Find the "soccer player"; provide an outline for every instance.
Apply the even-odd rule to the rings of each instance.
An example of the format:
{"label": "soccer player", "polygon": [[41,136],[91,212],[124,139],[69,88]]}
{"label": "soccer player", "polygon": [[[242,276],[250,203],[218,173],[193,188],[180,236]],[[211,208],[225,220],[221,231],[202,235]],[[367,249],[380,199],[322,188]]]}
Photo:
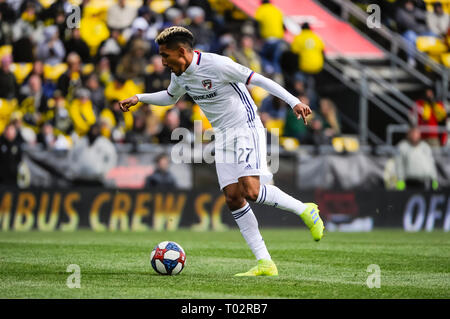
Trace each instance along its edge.
{"label": "soccer player", "polygon": [[120,106],[124,113],[139,102],[158,105],[172,105],[182,96],[187,93],[196,101],[212,125],[216,137],[215,144],[215,155],[216,167],[220,188],[224,192],[227,204],[244,238],[257,260],[257,265],[246,272],[237,274],[235,276],[278,276],[278,270],[269,253],[258,228],[258,223],[248,201],[264,204],[292,212],[300,216],[310,230],[314,240],[319,241],[322,237],[324,228],[317,205],[313,203],[304,203],[292,197],[273,185],[266,184],[273,178],[267,167],[266,156],[266,140],[263,126],[257,113],[257,108],[246,87],[250,83],[260,87],[283,100],[293,108],[293,112],[307,124],[306,117],[312,112],[308,105],[304,104],[275,82],[223,56],[210,53],[193,51],[194,37],[190,31],[180,26],[172,26],[162,31],[156,39],[164,65],[171,70],[171,82],[167,90],[149,94],[139,94],[121,101]]}

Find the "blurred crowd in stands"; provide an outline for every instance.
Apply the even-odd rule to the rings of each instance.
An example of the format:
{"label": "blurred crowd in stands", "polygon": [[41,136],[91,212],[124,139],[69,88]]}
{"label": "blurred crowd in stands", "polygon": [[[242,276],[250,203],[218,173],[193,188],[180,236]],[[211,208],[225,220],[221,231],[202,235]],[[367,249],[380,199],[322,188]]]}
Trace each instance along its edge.
{"label": "blurred crowd in stands", "polygon": [[[450,68],[450,0],[382,0],[375,3],[380,6],[381,12],[380,16],[382,24],[401,35],[408,46],[407,62],[413,69],[418,65],[412,51],[420,51],[426,53],[432,60]],[[448,145],[447,134],[444,129],[448,120],[449,107],[448,102],[437,99],[433,86],[424,90],[422,96],[416,99],[416,104],[412,111],[413,117],[412,122],[427,129],[422,130],[421,137],[433,147],[438,147]],[[365,11],[373,1],[367,0],[352,0]]]}
{"label": "blurred crowd in stands", "polygon": [[[225,55],[255,71],[274,79],[315,111],[308,127],[297,119],[289,106],[258,87],[247,87],[259,108],[262,121],[269,131],[281,137],[281,144],[287,148],[300,143],[317,145],[331,144],[333,138],[343,134],[337,107],[327,96],[319,96],[316,89],[317,76],[323,69],[325,44],[308,23],[301,24],[302,32],[295,36],[291,44],[284,40],[283,13],[268,0],[262,0],[253,20],[228,0],[182,0],[162,1],[140,0],[0,0],[0,162],[6,167],[21,155],[21,144],[39,145],[45,149],[62,150],[79,150],[80,145],[91,146],[98,142],[104,150],[114,143],[130,143],[136,147],[144,143],[174,143],[170,135],[177,126],[195,130],[194,121],[202,121],[201,131],[210,129],[209,123],[199,107],[186,95],[174,105],[165,107],[140,103],[130,112],[122,113],[117,102],[138,93],[165,90],[170,82],[170,73],[163,65],[154,39],[162,29],[174,25],[185,25],[194,35],[196,49]],[[415,1],[405,1],[404,6],[385,15],[388,24],[396,23],[396,28],[408,39],[431,33],[443,40],[447,39],[448,15],[437,5],[434,12],[421,16]],[[421,121],[438,125],[447,117],[443,103],[435,100],[432,92],[428,92],[421,103]],[[445,137],[431,133],[428,139],[433,143],[443,145]],[[395,1],[385,0],[386,8],[392,9]],[[6,173],[16,176],[17,166]]]}
{"label": "blurred crowd in stands", "polygon": [[[202,131],[210,128],[208,121],[198,106],[187,95],[173,106],[138,105],[131,113],[122,113],[117,102],[138,93],[165,90],[170,82],[170,72],[164,68],[154,39],[161,30],[172,25],[184,25],[192,31],[196,39],[195,48],[228,56],[234,60],[277,81],[317,111],[312,125],[307,127],[297,120],[289,107],[260,88],[248,87],[260,110],[264,123],[272,130],[303,143],[330,143],[331,138],[341,132],[335,105],[329,99],[317,96],[315,89],[315,75],[322,70],[324,58],[322,41],[307,24],[303,25],[303,32],[290,44],[284,41],[283,13],[267,0],[258,8],[254,21],[227,0],[175,0],[170,7],[159,7],[154,4],[159,1],[137,0],[86,0],[82,1],[56,0],[0,0],[0,134],[10,125],[17,131],[16,138],[30,144],[39,144],[48,149],[69,150],[81,138],[87,134],[94,123],[99,124],[101,135],[116,143],[171,143],[171,132],[179,126],[194,130],[194,120],[202,121]],[[81,21],[78,27],[73,3],[79,3]]]}
{"label": "blurred crowd in stands", "polygon": [[[404,138],[397,146],[398,153],[395,157],[395,173],[397,182],[395,188],[399,190],[410,189],[422,189],[435,190],[439,187],[437,170],[432,149],[448,145],[447,122],[449,110],[448,102],[437,99],[433,87],[425,88],[421,97],[416,100],[416,104],[411,111],[411,122],[417,124],[412,126]],[[381,7],[381,22],[393,31],[399,33],[408,45],[407,62],[410,67],[415,68],[417,63],[413,53],[418,50],[427,54],[432,60],[450,68],[450,0],[383,0],[376,3]],[[351,0],[365,9],[374,2],[363,0]]]}
{"label": "blurred crowd in stands", "polygon": [[409,46],[408,63],[411,67],[416,67],[416,61],[411,51],[418,50],[427,54],[431,59],[450,68],[450,31],[449,27],[450,19],[450,2],[446,0],[383,0],[375,2],[368,0],[352,0],[364,9],[369,5],[375,3],[380,4],[381,13],[380,17],[383,24],[392,30],[401,34]]}

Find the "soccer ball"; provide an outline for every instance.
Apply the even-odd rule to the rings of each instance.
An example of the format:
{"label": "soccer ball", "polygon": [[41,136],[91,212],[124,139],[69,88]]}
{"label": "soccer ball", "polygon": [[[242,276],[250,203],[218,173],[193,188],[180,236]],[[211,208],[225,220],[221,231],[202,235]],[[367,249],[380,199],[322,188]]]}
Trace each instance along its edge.
{"label": "soccer ball", "polygon": [[186,260],[186,256],[184,251],[182,247],[178,244],[174,242],[170,241],[165,241],[160,243],[155,247],[151,253],[150,257],[150,261],[153,268],[158,274],[165,275],[176,275],[180,273],[183,269],[185,265]]}

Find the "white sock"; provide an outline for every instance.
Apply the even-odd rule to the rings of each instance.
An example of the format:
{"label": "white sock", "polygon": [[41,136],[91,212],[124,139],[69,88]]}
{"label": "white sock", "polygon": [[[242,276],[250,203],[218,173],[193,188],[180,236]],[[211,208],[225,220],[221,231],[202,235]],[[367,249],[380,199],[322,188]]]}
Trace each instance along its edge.
{"label": "white sock", "polygon": [[279,208],[283,210],[289,211],[294,213],[300,216],[302,212],[306,209],[306,205],[302,202],[285,193],[277,187],[273,185],[260,185],[260,189],[258,197],[256,203],[264,204]]}
{"label": "white sock", "polygon": [[238,210],[232,211],[233,216],[235,219],[242,234],[248,245],[251,249],[257,260],[264,259],[271,260],[271,257],[267,249],[264,241],[259,231],[258,227],[258,223],[256,218],[249,204],[247,202],[246,205]]}

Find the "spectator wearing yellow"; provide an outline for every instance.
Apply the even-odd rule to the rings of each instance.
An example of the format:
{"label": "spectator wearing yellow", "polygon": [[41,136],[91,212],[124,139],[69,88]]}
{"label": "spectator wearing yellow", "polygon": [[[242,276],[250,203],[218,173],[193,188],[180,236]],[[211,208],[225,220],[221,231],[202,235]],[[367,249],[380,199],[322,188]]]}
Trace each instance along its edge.
{"label": "spectator wearing yellow", "polygon": [[122,100],[137,93],[142,93],[143,89],[138,86],[131,80],[127,80],[121,76],[116,76],[115,80],[111,82],[106,86],[105,91],[105,97],[107,101],[111,102],[114,100]]}
{"label": "spectator wearing yellow", "polygon": [[103,109],[100,114],[100,119],[102,130],[102,135],[106,137],[110,138],[115,142],[119,142],[123,141],[127,132],[133,129],[133,116],[131,112],[122,112],[120,108],[118,100],[113,100],[108,107]]}
{"label": "spectator wearing yellow", "polygon": [[22,8],[24,5],[24,10],[20,16],[21,20],[27,23],[28,23],[35,28],[37,24],[39,21],[38,17],[40,12],[39,11],[39,4],[38,4],[34,1],[29,1],[25,2],[22,4]]}
{"label": "spectator wearing yellow", "polygon": [[302,26],[302,31],[297,35],[295,37],[291,45],[291,51],[299,56],[299,68],[301,72],[310,74],[314,74],[318,73],[323,69],[324,61],[324,50],[325,46],[321,38],[313,31],[311,29],[308,23],[304,23]]}
{"label": "spectator wearing yellow", "polygon": [[447,115],[446,109],[443,102],[436,99],[433,88],[430,87],[426,89],[422,98],[416,101],[418,120],[418,125],[424,126],[428,127],[428,131],[422,133],[422,139],[426,141],[431,147],[439,147],[446,144],[447,140],[447,132],[439,133],[437,127],[446,125]]}
{"label": "spectator wearing yellow", "polygon": [[80,136],[84,135],[88,132],[91,125],[96,122],[96,117],[94,112],[92,103],[89,97],[89,92],[86,88],[81,88],[76,91],[76,98],[72,102],[69,107],[69,113],[74,125],[74,129],[76,133]]}
{"label": "spectator wearing yellow", "polygon": [[308,23],[304,23],[302,26],[302,30],[294,39],[291,45],[291,51],[299,56],[299,69],[306,77],[306,83],[309,90],[315,90],[315,80],[314,76],[322,71],[324,63],[324,44],[321,38],[313,31],[311,29]]}
{"label": "spectator wearing yellow", "polygon": [[261,51],[261,56],[263,61],[265,72],[272,73],[281,74],[280,58],[282,53],[282,48],[284,33],[283,13],[277,7],[270,3],[270,0],[263,0],[261,4],[256,11],[255,15],[255,19],[258,24],[259,33],[264,41],[264,44]]}
{"label": "spectator wearing yellow", "polygon": [[15,109],[15,107],[12,102],[2,98],[0,98],[0,135],[4,130],[9,123],[14,113]]}
{"label": "spectator wearing yellow", "polygon": [[257,9],[255,15],[255,20],[258,22],[260,35],[264,40],[273,39],[271,38],[279,39],[283,39],[284,35],[283,18],[283,14],[280,9],[275,6],[271,4],[269,0],[263,0],[261,5]]}
{"label": "spectator wearing yellow", "polygon": [[86,42],[90,49],[91,56],[95,56],[97,52],[99,45],[105,40],[109,37],[109,30],[106,24],[100,16],[101,13],[99,9],[93,6],[89,6],[84,9],[83,17],[80,22],[80,34],[82,39]]}

